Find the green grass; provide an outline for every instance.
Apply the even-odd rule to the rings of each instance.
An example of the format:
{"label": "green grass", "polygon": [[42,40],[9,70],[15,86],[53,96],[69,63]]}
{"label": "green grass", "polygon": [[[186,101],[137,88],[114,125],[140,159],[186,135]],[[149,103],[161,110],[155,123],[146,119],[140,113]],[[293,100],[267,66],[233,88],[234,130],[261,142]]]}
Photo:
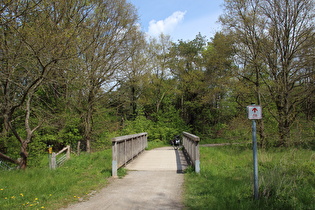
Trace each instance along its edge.
{"label": "green grass", "polygon": [[[72,155],[70,160],[69,160],[61,167],[51,171],[48,167],[48,157],[46,156],[32,160],[29,164],[33,166],[35,161],[37,165],[36,167],[30,167],[24,171],[19,170],[3,171],[1,169],[0,184],[0,210],[5,209],[57,209],[65,206],[71,203],[88,197],[91,192],[99,190],[108,183],[108,179],[111,175],[111,158],[112,153],[111,149],[105,150],[106,151],[91,153],[92,154],[82,153],[80,156]],[[151,149],[159,147],[166,146],[162,141],[148,142],[148,148]],[[127,174],[126,169],[122,168],[118,170],[118,176],[121,177]]]}
{"label": "green grass", "polygon": [[201,161],[201,173],[199,174],[189,171],[185,176],[185,204],[188,209],[287,209],[315,209],[315,152],[308,150],[284,149],[278,149],[266,151],[259,151],[259,189],[260,197],[259,201],[253,200],[253,173],[252,150],[243,146],[227,146],[223,147],[200,147]]}
{"label": "green grass", "polygon": [[66,204],[80,200],[87,196],[92,190],[97,190],[106,185],[107,181],[107,178],[111,176],[111,150],[106,150],[106,151],[89,154],[82,154],[77,157],[74,156],[61,167],[54,170],[49,170],[48,165],[44,168],[29,168],[24,171],[15,170],[11,171],[1,171],[0,186],[0,209],[55,209],[66,205]]}

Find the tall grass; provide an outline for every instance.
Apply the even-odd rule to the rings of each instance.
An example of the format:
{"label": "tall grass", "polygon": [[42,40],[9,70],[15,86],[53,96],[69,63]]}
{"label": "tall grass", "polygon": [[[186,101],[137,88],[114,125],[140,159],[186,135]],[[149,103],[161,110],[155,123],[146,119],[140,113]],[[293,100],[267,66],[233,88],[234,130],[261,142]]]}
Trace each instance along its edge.
{"label": "tall grass", "polygon": [[252,151],[250,148],[239,146],[228,146],[224,147],[200,147],[201,159],[201,174],[196,174],[189,171],[185,176],[185,204],[188,209],[289,209],[315,209],[315,152],[308,150],[286,149],[278,149],[266,151],[259,151],[259,188],[260,200],[253,200],[253,174]]}
{"label": "tall grass", "polygon": [[69,203],[81,200],[94,190],[106,185],[107,181],[107,178],[111,176],[111,150],[104,150],[106,151],[89,154],[83,154],[76,157],[74,156],[61,167],[54,170],[48,170],[48,160],[44,167],[30,168],[24,171],[15,170],[13,171],[1,171],[0,184],[0,209],[57,209]]}

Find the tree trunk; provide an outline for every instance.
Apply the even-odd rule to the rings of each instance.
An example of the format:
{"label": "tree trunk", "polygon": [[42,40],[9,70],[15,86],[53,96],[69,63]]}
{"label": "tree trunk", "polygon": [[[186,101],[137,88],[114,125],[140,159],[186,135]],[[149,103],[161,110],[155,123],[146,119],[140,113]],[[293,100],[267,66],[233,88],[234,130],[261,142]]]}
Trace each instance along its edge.
{"label": "tree trunk", "polygon": [[93,122],[93,115],[95,98],[94,87],[90,90],[87,103],[87,107],[85,119],[84,126],[84,135],[86,146],[86,152],[90,153],[91,151],[92,130]]}
{"label": "tree trunk", "polygon": [[77,155],[80,155],[80,149],[81,141],[78,141],[77,144]]}
{"label": "tree trunk", "polygon": [[[287,118],[289,117],[288,114],[284,113],[280,113],[279,116],[280,119],[279,120],[278,130],[279,134],[279,139],[277,143],[276,144],[277,147],[285,146],[289,146],[290,135],[290,131],[291,121]],[[284,111],[282,110],[281,110],[282,112]]]}
{"label": "tree trunk", "polygon": [[0,152],[0,159],[2,159],[10,162],[18,165],[20,163],[16,160],[15,160],[8,156]]}
{"label": "tree trunk", "polygon": [[[258,120],[258,133],[260,138],[259,143],[260,147],[265,148],[268,143],[266,139],[266,137],[264,129],[264,122],[263,118],[260,120]],[[257,73],[257,81],[256,85],[257,97],[257,101],[260,106],[262,106],[261,95],[259,81],[259,73]]]}
{"label": "tree trunk", "polygon": [[86,114],[85,127],[85,134],[86,148],[86,152],[90,153],[91,151],[91,143],[92,127],[92,112],[91,107],[90,107]]}
{"label": "tree trunk", "polygon": [[28,155],[29,155],[27,150],[28,144],[24,141],[21,146],[20,157],[21,157],[19,163],[19,168],[24,170],[25,168],[26,170],[27,165]]}

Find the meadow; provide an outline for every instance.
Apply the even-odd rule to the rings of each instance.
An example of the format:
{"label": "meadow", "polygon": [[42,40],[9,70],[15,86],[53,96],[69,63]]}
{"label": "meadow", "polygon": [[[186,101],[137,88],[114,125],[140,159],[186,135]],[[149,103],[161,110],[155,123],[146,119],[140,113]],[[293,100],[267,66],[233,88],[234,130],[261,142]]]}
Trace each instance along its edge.
{"label": "meadow", "polygon": [[[84,153],[79,156],[72,154],[71,159],[66,162],[63,166],[54,170],[50,170],[48,167],[48,157],[42,157],[42,163],[34,167],[30,167],[24,171],[17,170],[5,171],[1,171],[0,184],[0,209],[57,209],[70,203],[85,199],[92,193],[103,187],[108,183],[108,179],[111,175],[111,150],[107,150],[90,154]],[[125,172],[119,171],[120,175]]]}
{"label": "meadow", "polygon": [[214,147],[200,147],[201,170],[200,174],[196,174],[190,169],[185,176],[185,204],[188,209],[238,209],[315,209],[315,153],[311,150],[283,148],[264,150],[259,150],[258,156],[259,162],[259,200],[253,199],[253,172],[252,151],[250,145],[244,146],[234,146]]}

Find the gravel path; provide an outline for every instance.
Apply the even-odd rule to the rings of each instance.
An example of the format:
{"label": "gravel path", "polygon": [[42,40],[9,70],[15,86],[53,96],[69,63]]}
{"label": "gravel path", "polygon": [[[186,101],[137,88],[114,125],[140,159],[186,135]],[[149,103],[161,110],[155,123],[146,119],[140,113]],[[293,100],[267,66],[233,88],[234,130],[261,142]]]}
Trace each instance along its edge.
{"label": "gravel path", "polygon": [[183,209],[184,207],[182,203],[182,186],[184,182],[184,176],[182,172],[187,166],[185,159],[181,151],[168,147],[164,147],[144,152],[125,168],[131,171],[122,179],[114,179],[109,185],[93,196],[87,201],[75,204],[65,209],[66,210],[117,210],[156,209]]}

